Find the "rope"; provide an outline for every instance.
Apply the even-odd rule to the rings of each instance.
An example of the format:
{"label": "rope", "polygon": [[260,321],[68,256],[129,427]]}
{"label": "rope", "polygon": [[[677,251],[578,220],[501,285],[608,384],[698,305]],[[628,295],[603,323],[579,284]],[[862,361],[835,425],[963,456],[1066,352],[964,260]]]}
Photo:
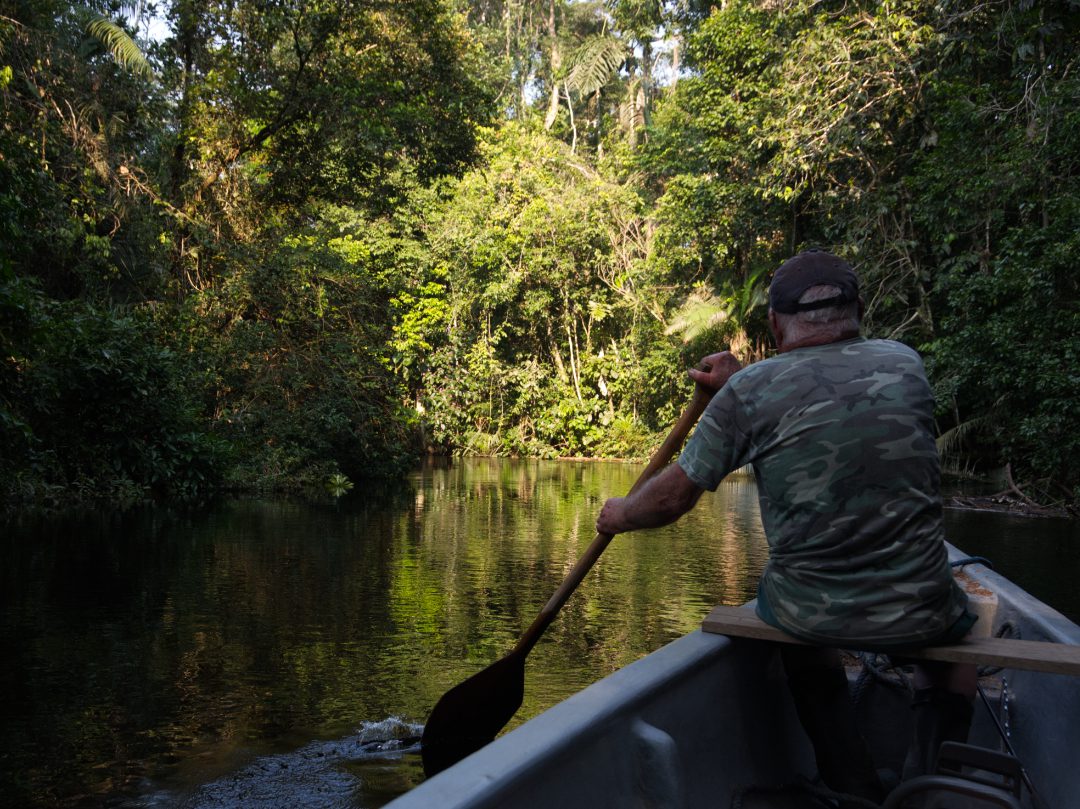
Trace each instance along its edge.
{"label": "rope", "polygon": [[977,692],[1009,755],[1016,759],[1020,769],[1021,778],[1029,791],[1033,806],[1037,809],[1045,809],[1045,806],[1028,773],[1011,742],[1009,735],[995,712],[987,695],[981,684],[977,684]]}
{"label": "rope", "polygon": [[[855,704],[859,704],[867,688],[874,682],[880,683],[892,688],[899,689],[910,695],[912,689],[907,677],[897,671],[889,656],[870,652],[862,652],[857,655],[862,667],[853,687],[852,697]],[[888,671],[896,672],[896,676],[889,676]],[[879,658],[883,658],[884,663],[879,663]]]}

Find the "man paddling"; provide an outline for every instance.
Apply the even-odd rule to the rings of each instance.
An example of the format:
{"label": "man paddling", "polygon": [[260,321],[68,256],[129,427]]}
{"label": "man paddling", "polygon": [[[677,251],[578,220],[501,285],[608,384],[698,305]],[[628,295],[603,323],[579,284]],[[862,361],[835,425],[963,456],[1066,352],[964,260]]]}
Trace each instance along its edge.
{"label": "man paddling", "polygon": [[[856,273],[844,260],[815,249],[795,256],[779,267],[770,286],[768,319],[779,355],[744,368],[728,351],[705,358],[709,371],[690,370],[691,378],[718,390],[681,457],[632,496],[607,500],[597,520],[597,532],[611,534],[669,524],[693,507],[704,490],[714,490],[728,473],[749,463],[754,468],[770,558],[759,583],[757,613],[764,621],[814,645],[809,647],[785,645],[781,649],[798,715],[812,743],[821,777],[833,790],[880,802],[884,793],[857,726],[837,648],[852,645],[888,651],[954,641],[966,634],[976,618],[966,610],[966,596],[952,578],[943,537],[939,462],[933,437],[932,396],[918,353],[899,343],[860,337],[861,304]],[[943,739],[966,739],[976,682],[975,667],[923,664],[916,668],[916,737],[905,774],[925,773]]]}

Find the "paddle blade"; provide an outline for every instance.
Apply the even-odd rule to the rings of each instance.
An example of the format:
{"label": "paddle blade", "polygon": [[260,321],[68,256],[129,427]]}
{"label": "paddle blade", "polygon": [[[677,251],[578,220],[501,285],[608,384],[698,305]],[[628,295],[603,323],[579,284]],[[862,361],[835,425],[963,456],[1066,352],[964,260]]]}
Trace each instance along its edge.
{"label": "paddle blade", "polygon": [[430,777],[454,764],[492,741],[518,710],[523,700],[525,655],[511,653],[448,691],[435,705],[426,723],[421,740],[421,755],[425,774]]}

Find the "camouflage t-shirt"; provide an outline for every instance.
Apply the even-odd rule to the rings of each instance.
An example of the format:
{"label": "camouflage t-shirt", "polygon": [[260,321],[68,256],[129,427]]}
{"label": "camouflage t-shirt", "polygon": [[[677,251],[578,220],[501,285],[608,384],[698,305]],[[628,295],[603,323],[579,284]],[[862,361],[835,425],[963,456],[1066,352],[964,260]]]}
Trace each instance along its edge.
{"label": "camouflage t-shirt", "polygon": [[752,463],[758,483],[761,516],[771,553],[759,587],[759,616],[791,634],[816,643],[864,642],[885,648],[931,642],[942,637],[965,613],[967,597],[952,579],[943,538],[939,461],[932,433],[932,396],[919,354],[898,342],[860,338],[793,350],[742,369],[715,395],[678,462],[692,482],[713,491],[730,471]]}

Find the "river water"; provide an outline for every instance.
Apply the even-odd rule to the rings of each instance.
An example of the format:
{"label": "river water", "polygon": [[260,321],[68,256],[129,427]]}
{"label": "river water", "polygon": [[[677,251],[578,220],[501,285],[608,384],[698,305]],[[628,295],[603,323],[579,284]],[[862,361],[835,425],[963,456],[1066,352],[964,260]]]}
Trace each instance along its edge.
{"label": "river water", "polygon": [[[603,498],[627,491],[641,468],[634,465],[475,459],[426,467],[392,490],[358,492],[324,504],[238,499],[193,512],[149,507],[111,514],[89,513],[4,526],[0,547],[0,649],[0,806],[37,807],[378,807],[423,779],[415,737],[432,705],[448,688],[507,653],[593,538],[593,521]],[[696,627],[714,603],[739,604],[751,597],[766,556],[752,478],[730,478],[676,526],[616,538],[529,658],[525,700],[515,724]],[[1080,596],[1072,578],[1080,558],[1080,532],[1076,523],[949,511],[949,538],[968,553],[988,556],[1000,571],[1075,620],[1080,619]]]}

